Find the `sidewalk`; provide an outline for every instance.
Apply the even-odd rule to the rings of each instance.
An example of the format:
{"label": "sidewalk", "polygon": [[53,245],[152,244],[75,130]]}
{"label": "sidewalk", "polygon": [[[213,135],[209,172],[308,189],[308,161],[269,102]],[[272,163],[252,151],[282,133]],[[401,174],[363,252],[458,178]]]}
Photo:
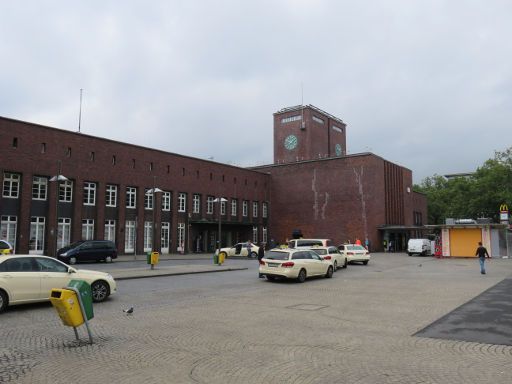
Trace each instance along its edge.
{"label": "sidewalk", "polygon": [[[191,253],[187,254],[159,254],[159,260],[210,260],[213,264],[213,253]],[[144,254],[135,255],[118,255],[117,259],[115,259],[115,262],[134,261],[146,261],[147,256]]]}
{"label": "sidewalk", "polygon": [[[204,273],[223,272],[242,270],[249,269],[246,267],[237,267],[213,264],[213,255],[208,253],[195,253],[193,254],[164,254],[159,257],[160,261],[169,260],[204,260],[206,264],[196,265],[186,265],[166,266],[156,265],[152,270],[149,265],[139,268],[121,268],[107,271],[117,280],[142,278],[162,276],[167,276]],[[119,255],[114,263],[134,261],[146,261],[146,255]]]}

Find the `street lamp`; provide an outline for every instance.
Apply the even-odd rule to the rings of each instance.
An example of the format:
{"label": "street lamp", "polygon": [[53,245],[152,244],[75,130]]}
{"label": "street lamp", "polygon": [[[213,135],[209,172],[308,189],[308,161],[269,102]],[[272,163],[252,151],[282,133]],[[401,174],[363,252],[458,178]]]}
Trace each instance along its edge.
{"label": "street lamp", "polygon": [[217,253],[220,257],[221,243],[221,207],[222,203],[224,203],[228,201],[227,199],[221,197],[213,199],[213,202],[220,202],[219,206],[218,207],[218,253]]}
{"label": "street lamp", "polygon": [[69,179],[63,175],[61,173],[61,162],[62,161],[58,160],[58,171],[57,175],[54,176],[49,179],[50,182],[57,182],[56,189],[56,217],[55,238],[55,256],[57,256],[58,244],[58,208],[59,202],[60,182],[63,181],[68,181]]}
{"label": "street lamp", "polygon": [[[147,196],[152,196],[153,203],[152,224],[152,252],[156,252],[156,248],[155,243],[156,245],[155,236],[155,218],[156,202],[156,198],[155,194],[163,192],[164,191],[160,189],[155,186],[156,182],[156,175],[154,178],[153,188],[149,189],[146,193]],[[154,269],[154,265],[155,264],[151,263],[151,269]]]}

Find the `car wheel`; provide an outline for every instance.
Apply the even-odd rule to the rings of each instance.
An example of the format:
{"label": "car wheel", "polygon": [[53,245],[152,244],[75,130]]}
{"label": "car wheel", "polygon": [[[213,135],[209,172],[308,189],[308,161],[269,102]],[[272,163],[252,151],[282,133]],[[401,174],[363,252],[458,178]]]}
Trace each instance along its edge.
{"label": "car wheel", "polygon": [[412,253],[408,253],[409,256],[412,256],[414,254]]}
{"label": "car wheel", "polygon": [[268,276],[267,274],[266,279],[269,281],[274,281],[275,279],[275,277],[273,276]]}
{"label": "car wheel", "polygon": [[4,311],[8,304],[8,300],[7,295],[4,291],[0,290],[0,313]]}
{"label": "car wheel", "polygon": [[337,261],[334,261],[334,265],[333,270],[336,271],[337,271],[338,268]]}
{"label": "car wheel", "polygon": [[301,269],[298,275],[297,280],[300,283],[306,282],[305,281],[307,277],[307,273],[305,269]]}
{"label": "car wheel", "polygon": [[112,258],[111,256],[107,256],[105,259],[105,262],[108,263],[112,263]]}
{"label": "car wheel", "polygon": [[106,300],[110,293],[110,290],[108,284],[104,281],[99,280],[101,281],[96,281],[91,285],[92,293],[92,297],[94,302],[101,302],[105,300]]}
{"label": "car wheel", "polygon": [[362,262],[364,264],[362,265],[367,265],[368,264],[368,260],[366,260]]}
{"label": "car wheel", "polygon": [[345,259],[344,266],[343,264],[342,268],[347,268],[348,264],[348,259]]}
{"label": "car wheel", "polygon": [[332,266],[329,266],[327,272],[325,276],[327,278],[332,278],[333,274],[333,270]]}
{"label": "car wheel", "polygon": [[76,264],[77,260],[76,257],[70,257],[69,260],[69,264],[74,265],[72,264]]}
{"label": "car wheel", "polygon": [[256,252],[251,252],[249,255],[250,258],[256,258],[258,256]]}

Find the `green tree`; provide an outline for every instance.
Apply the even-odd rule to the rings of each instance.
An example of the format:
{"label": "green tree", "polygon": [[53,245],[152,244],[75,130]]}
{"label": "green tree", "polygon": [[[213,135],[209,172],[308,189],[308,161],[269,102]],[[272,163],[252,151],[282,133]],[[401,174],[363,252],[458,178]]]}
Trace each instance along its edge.
{"label": "green tree", "polygon": [[416,191],[426,194],[428,203],[428,220],[430,224],[443,224],[446,218],[468,218],[489,217],[498,222],[498,210],[500,205],[505,203],[512,207],[512,147],[502,152],[495,152],[494,158],[488,160],[470,177],[460,177],[448,180],[442,176],[436,175],[425,178],[419,185],[415,185]]}

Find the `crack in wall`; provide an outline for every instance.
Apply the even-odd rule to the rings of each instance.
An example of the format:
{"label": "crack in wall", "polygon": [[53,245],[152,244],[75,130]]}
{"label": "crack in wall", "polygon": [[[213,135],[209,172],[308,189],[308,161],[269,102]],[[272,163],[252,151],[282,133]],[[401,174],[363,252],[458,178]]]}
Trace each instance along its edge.
{"label": "crack in wall", "polygon": [[359,174],[355,167],[353,169],[358,187],[358,190],[359,196],[361,203],[361,212],[363,224],[364,232],[364,240],[368,239],[367,218],[366,208],[366,204],[362,179],[364,172],[363,166],[360,167],[360,171]]}

